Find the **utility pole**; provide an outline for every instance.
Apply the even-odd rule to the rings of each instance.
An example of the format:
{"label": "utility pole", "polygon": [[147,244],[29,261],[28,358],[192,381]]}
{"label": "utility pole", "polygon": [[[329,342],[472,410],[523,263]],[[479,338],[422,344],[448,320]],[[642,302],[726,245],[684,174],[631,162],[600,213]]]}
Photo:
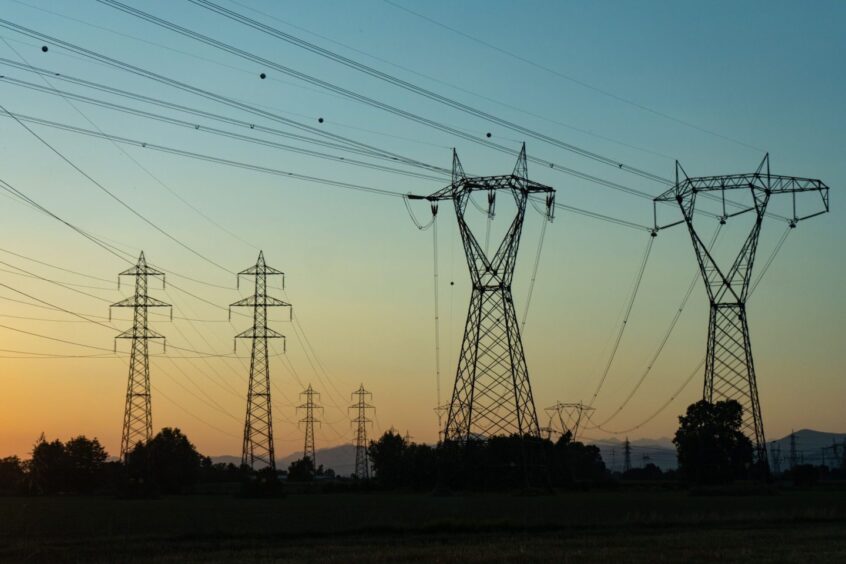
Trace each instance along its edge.
{"label": "utility pole", "polygon": [[[654,200],[655,235],[660,229],[686,223],[710,302],[710,312],[703,396],[706,401],[737,400],[743,408],[742,429],[752,440],[756,461],[764,466],[768,464],[764,429],[759,402],[755,369],[752,356],[746,306],[750,290],[751,275],[762,225],[772,195],[789,195],[792,199],[792,218],[785,218],[791,228],[799,222],[829,211],[829,188],[822,181],[771,174],[768,153],[754,173],[690,178],[677,161],[675,185]],[[706,198],[723,207],[719,219],[722,224],[729,218],[748,213],[754,214],[754,223],[737,256],[728,268],[720,267],[694,225],[695,208],[698,197]],[[677,203],[684,219],[658,227],[657,205],[663,203]],[[799,194],[819,196],[822,206],[821,211],[798,216],[796,202]],[[727,211],[726,204],[739,205],[726,199],[727,194],[748,194],[751,200],[738,211]]]}
{"label": "utility pole", "polygon": [[[540,196],[545,198],[548,220],[553,219],[554,189],[528,180],[525,143],[512,173],[499,176],[467,177],[455,151],[453,151],[452,181],[450,185],[428,196],[408,196],[409,199],[422,199],[430,202],[433,214],[437,213],[437,202],[447,200],[453,203],[472,281],[471,298],[443,440],[465,444],[470,439],[484,439],[499,435],[513,435],[540,438],[540,430],[511,290],[511,286],[528,198]],[[465,212],[473,192],[485,192],[488,196],[490,217],[496,195],[500,190],[513,197],[517,209],[508,231],[492,257],[482,247],[465,219]]]}
{"label": "utility pole", "polygon": [[319,400],[319,394],[313,389],[310,383],[308,388],[299,395],[305,396],[305,402],[296,408],[305,411],[305,416],[298,422],[305,425],[305,434],[303,456],[304,458],[309,457],[315,469],[317,469],[315,440],[314,435],[314,424],[321,421],[315,418],[314,411],[323,408],[315,403],[315,395]]}
{"label": "utility pole", "polygon": [[632,469],[631,462],[631,445],[627,436],[624,443],[624,470],[623,468],[624,473]]}
{"label": "utility pole", "polygon": [[355,448],[355,477],[362,480],[369,480],[369,466],[367,450],[367,425],[372,423],[372,420],[367,417],[368,409],[375,409],[373,405],[367,403],[367,398],[373,395],[361,385],[358,390],[352,393],[352,397],[356,401],[348,409],[354,409],[356,415],[351,422],[356,425]]}
{"label": "utility pole", "polygon": [[255,265],[237,274],[236,283],[239,288],[241,276],[254,276],[254,294],[229,305],[231,319],[231,307],[250,307],[253,311],[253,326],[235,336],[237,349],[237,338],[251,339],[251,360],[241,464],[255,470],[256,463],[276,470],[272,424],[271,392],[268,347],[268,339],[279,338],[284,340],[285,336],[268,327],[267,313],[268,307],[289,307],[289,313],[292,305],[267,294],[267,276],[281,276],[284,289],[284,273],[266,265],[263,254],[261,250]]}
{"label": "utility pole", "polygon": [[781,474],[781,452],[780,445],[773,440],[770,444],[770,454],[773,472],[776,476]]}
{"label": "utility pole", "polygon": [[111,320],[111,307],[133,308],[133,326],[118,335],[114,339],[132,339],[129,366],[129,373],[125,405],[120,454],[120,461],[126,462],[127,456],[138,443],[147,443],[152,437],[152,421],[148,340],[153,339],[161,339],[165,337],[148,327],[148,308],[171,307],[169,304],[148,296],[148,277],[161,277],[163,288],[165,283],[165,274],[147,265],[142,251],[135,266],[118,274],[118,289],[122,275],[135,277],[134,295],[111,305],[109,311]]}
{"label": "utility pole", "polygon": [[546,412],[550,414],[550,427],[553,413],[557,415],[562,434],[570,433],[572,442],[577,442],[580,428],[583,422],[589,420],[594,409],[580,402],[576,403],[563,403],[559,401],[554,405],[545,409]]}
{"label": "utility pole", "polygon": [[789,459],[790,469],[793,471],[798,464],[799,459],[798,459],[796,438],[795,434],[792,430],[790,437],[790,452]]}

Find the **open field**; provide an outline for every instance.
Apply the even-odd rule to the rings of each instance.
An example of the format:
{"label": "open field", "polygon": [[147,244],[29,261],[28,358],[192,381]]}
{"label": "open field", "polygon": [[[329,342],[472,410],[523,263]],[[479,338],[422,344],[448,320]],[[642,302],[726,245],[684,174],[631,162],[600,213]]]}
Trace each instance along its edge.
{"label": "open field", "polygon": [[441,497],[391,493],[296,495],[274,500],[242,499],[225,496],[169,497],[150,501],[103,498],[0,498],[0,562],[159,562],[312,561],[331,562],[368,561],[428,561],[459,562],[534,560],[586,562],[691,562],[734,561],[757,562],[846,562],[846,489],[817,489],[756,496],[691,496],[681,491],[590,491],[531,497],[500,494]]}

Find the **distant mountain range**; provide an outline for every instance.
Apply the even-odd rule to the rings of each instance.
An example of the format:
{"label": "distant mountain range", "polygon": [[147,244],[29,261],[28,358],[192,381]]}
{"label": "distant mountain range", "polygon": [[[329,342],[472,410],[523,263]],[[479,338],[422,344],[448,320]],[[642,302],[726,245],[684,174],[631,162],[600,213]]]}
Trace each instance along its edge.
{"label": "distant mountain range", "polygon": [[[821,464],[824,455],[828,464],[832,453],[832,443],[842,444],[846,443],[846,433],[830,433],[807,429],[803,429],[794,433],[798,463]],[[664,470],[677,468],[676,451],[670,438],[663,437],[655,439],[631,439],[631,465],[636,468],[652,463]],[[352,443],[323,449],[318,449],[316,453],[317,463],[327,469],[332,468],[338,475],[347,476],[354,472],[355,460],[355,447]],[[611,471],[622,471],[624,467],[624,440],[614,438],[602,440],[584,440],[588,444],[593,444],[597,446],[606,465]],[[790,449],[790,435],[768,442],[771,461],[774,468],[784,469],[789,465]],[[295,460],[301,458],[301,452],[295,452],[277,460],[277,468],[285,469]],[[227,463],[240,464],[240,457],[226,455],[210,457],[216,463]]]}

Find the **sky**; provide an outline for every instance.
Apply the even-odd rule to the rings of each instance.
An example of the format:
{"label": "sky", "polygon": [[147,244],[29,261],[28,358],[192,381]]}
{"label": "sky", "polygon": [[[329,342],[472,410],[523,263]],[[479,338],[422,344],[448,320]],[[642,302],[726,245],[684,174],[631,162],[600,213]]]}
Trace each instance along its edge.
{"label": "sky", "polygon": [[[151,282],[151,295],[172,304],[175,318],[151,316],[151,327],[167,336],[168,349],[151,342],[153,426],[180,427],[205,455],[240,454],[249,361],[248,342],[233,351],[234,335],[250,326],[248,317],[227,314],[227,306],[250,293],[248,282],[236,287],[235,273],[254,264],[261,249],[270,265],[286,273],[285,289],[275,280],[271,291],[293,304],[294,323],[285,312],[271,312],[272,327],[287,336],[286,346],[274,342],[271,368],[276,451],[281,456],[302,448],[300,393],[311,383],[324,407],[317,433],[318,448],[351,442],[350,395],[362,383],[373,395],[373,435],[393,427],[421,442],[437,441],[436,407],[451,393],[470,287],[453,211],[442,205],[434,232],[417,230],[402,199],[355,187],[427,195],[447,185],[453,147],[470,175],[508,174],[524,140],[529,156],[557,166],[529,162],[529,178],[556,188],[557,202],[635,224],[626,226],[560,210],[544,234],[532,298],[527,300],[545,217],[529,208],[513,287],[518,317],[526,316],[523,340],[539,418],[557,401],[593,403],[596,419],[614,418],[584,438],[672,436],[683,408],[701,397],[702,371],[690,376],[704,356],[709,304],[699,279],[666,345],[629,402],[617,411],[649,365],[697,270],[690,239],[683,225],[658,233],[616,354],[598,393],[650,235],[653,202],[607,184],[658,196],[668,185],[629,172],[630,166],[669,180],[677,158],[691,177],[754,171],[767,151],[773,173],[822,179],[831,189],[831,213],[801,223],[785,240],[747,306],[766,436],[775,439],[799,428],[845,431],[846,301],[838,290],[846,284],[846,225],[840,218],[846,100],[846,6],[840,2],[475,2],[274,2],[219,0],[226,8],[489,114],[610,159],[610,166],[392,85],[189,3],[139,2],[134,7],[259,56],[275,65],[242,59],[94,1],[73,3],[6,0],[0,19],[0,179],[75,226],[167,272],[165,288]],[[7,192],[0,192],[0,455],[27,455],[42,431],[48,438],[97,437],[111,454],[118,455],[130,347],[113,336],[131,325],[124,310],[109,320],[109,305],[130,295],[131,285],[117,286],[117,274],[130,264]],[[283,118],[432,165],[424,169],[278,135],[302,133]],[[286,74],[277,65],[464,132],[456,136]],[[54,39],[191,85],[204,95],[186,92],[76,53]],[[78,79],[229,118],[226,124],[68,81]],[[721,231],[714,252],[729,262],[750,226],[742,216]],[[755,271],[759,274],[788,227],[783,220],[766,218]],[[180,125],[84,102],[76,94],[182,121]],[[511,211],[500,198],[491,238],[502,236]],[[434,252],[438,255],[439,378],[436,362]],[[43,120],[123,138],[109,140],[46,125]],[[209,98],[222,95],[259,110],[257,115]],[[710,240],[717,220],[700,216],[696,227]],[[425,203],[410,208],[425,223],[431,215]],[[484,231],[483,214],[470,207],[474,227]],[[187,152],[228,160],[230,165],[185,156]],[[774,213],[789,214],[789,202],[773,201]],[[330,153],[332,159],[297,153],[290,148]],[[22,63],[48,70],[47,76],[21,70]],[[27,37],[17,25],[54,38]]]}

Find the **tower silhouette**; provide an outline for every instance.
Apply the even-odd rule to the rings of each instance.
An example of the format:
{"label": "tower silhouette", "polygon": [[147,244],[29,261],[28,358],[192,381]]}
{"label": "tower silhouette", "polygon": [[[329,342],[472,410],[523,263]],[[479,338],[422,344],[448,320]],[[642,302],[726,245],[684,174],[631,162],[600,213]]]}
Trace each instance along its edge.
{"label": "tower silhouette", "polygon": [[362,383],[357,391],[352,393],[352,397],[356,401],[348,408],[355,410],[355,417],[351,422],[356,426],[355,445],[355,475],[358,479],[369,480],[369,466],[367,448],[367,425],[373,423],[367,416],[367,409],[374,409],[374,407],[367,402],[367,397],[372,397],[372,394],[364,388]]}
{"label": "tower silhouette", "polygon": [[282,276],[282,283],[284,288],[284,273],[266,265],[263,253],[260,251],[257,262],[254,266],[240,272],[235,278],[239,287],[241,276],[254,276],[254,294],[230,305],[230,319],[232,307],[249,307],[253,309],[253,326],[236,335],[236,348],[238,338],[252,339],[250,372],[247,397],[247,403],[242,452],[242,464],[254,469],[257,462],[265,467],[276,468],[272,424],[272,412],[268,344],[267,339],[280,338],[284,340],[284,336],[267,326],[268,307],[292,307],[290,304],[267,294],[267,276]]}
{"label": "tower silhouette", "polygon": [[[409,196],[410,199],[424,199],[433,204],[447,199],[453,202],[472,282],[472,290],[453,391],[443,437],[445,441],[465,442],[470,439],[483,439],[498,435],[540,436],[540,430],[511,290],[518,249],[528,200],[534,195],[543,195],[546,200],[548,219],[552,217],[554,189],[528,180],[525,143],[511,174],[497,176],[467,177],[457,155],[453,150],[452,181],[450,185],[428,196]],[[491,258],[479,243],[465,219],[465,214],[472,192],[487,192],[490,210],[497,192],[505,191],[515,199],[516,213],[503,239]]]}
{"label": "tower silhouette", "polygon": [[142,250],[135,266],[120,273],[118,277],[118,288],[122,276],[134,276],[134,295],[111,305],[109,311],[115,307],[133,309],[133,326],[118,335],[114,339],[132,339],[129,366],[129,373],[125,404],[120,453],[120,460],[125,462],[128,453],[140,442],[148,442],[152,437],[152,420],[148,339],[161,339],[165,337],[148,327],[148,308],[171,307],[170,304],[148,296],[148,277],[161,277],[163,286],[165,282],[165,273],[148,266]]}
{"label": "tower silhouette", "polygon": [[314,434],[314,424],[321,421],[315,418],[314,411],[323,408],[315,403],[315,396],[319,397],[319,393],[313,390],[310,383],[306,390],[300,393],[301,396],[305,396],[305,402],[297,407],[298,410],[304,410],[306,415],[298,422],[305,425],[305,432],[303,456],[310,459],[315,468],[317,468],[315,439]]}
{"label": "tower silhouette", "polygon": [[631,462],[631,445],[629,440],[627,436],[624,443],[624,464],[623,471],[626,472],[632,469]]}
{"label": "tower silhouette", "polygon": [[553,413],[557,417],[561,430],[561,434],[570,433],[572,441],[577,441],[579,432],[583,423],[590,418],[592,413],[595,409],[580,402],[576,403],[563,403],[559,401],[554,405],[544,409],[549,414],[550,420],[549,428],[551,432]]}
{"label": "tower silhouette", "polygon": [[[793,213],[788,225],[795,227],[798,222],[829,211],[829,188],[820,180],[770,174],[769,155],[766,155],[754,173],[689,178],[677,161],[675,185],[654,200],[655,232],[684,222],[688,228],[710,303],[710,310],[703,396],[706,401],[735,400],[743,407],[742,429],[752,440],[757,462],[767,465],[767,450],[750,341],[746,304],[750,289],[751,275],[763,221],[772,196],[782,194],[792,195]],[[732,217],[748,213],[754,214],[754,223],[737,256],[728,268],[720,267],[694,225],[694,215],[698,196],[712,199],[722,205],[721,223]],[[659,227],[657,220],[657,204],[663,202],[677,203],[682,213],[683,220]],[[823,210],[801,216],[797,214],[797,195],[804,193],[817,194],[821,199]],[[738,212],[726,213],[726,191],[730,194],[748,193],[752,202]]]}

